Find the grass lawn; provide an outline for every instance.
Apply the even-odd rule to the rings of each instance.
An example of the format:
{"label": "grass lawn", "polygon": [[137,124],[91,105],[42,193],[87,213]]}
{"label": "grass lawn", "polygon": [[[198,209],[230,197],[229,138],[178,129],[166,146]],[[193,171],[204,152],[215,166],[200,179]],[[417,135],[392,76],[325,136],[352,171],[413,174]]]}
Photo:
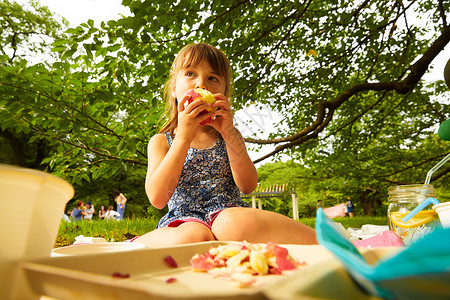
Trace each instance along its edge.
{"label": "grass lawn", "polygon": [[120,221],[89,220],[66,222],[62,221],[59,230],[56,242],[55,247],[67,246],[72,244],[77,236],[82,235],[86,237],[103,237],[109,242],[121,242],[138,235],[144,234],[154,229],[158,221],[154,219],[134,218],[136,219],[124,219]]}
{"label": "grass lawn", "polygon": [[[333,221],[337,223],[341,223],[346,229],[350,227],[355,228],[359,228],[363,225],[365,224],[380,225],[388,225],[388,221],[387,216],[379,217],[370,217],[356,216],[352,218],[346,217],[338,217],[333,219]],[[315,218],[302,218],[298,221],[313,228],[314,228],[315,224]]]}
{"label": "grass lawn", "polygon": [[[87,237],[103,237],[109,242],[121,242],[138,235],[142,235],[154,229],[158,220],[152,219],[134,218],[136,219],[125,219],[121,221],[108,221],[100,220],[72,222],[61,222],[56,242],[55,247],[60,247],[70,245],[74,242],[76,237],[80,235]],[[340,223],[346,228],[350,227],[359,228],[364,224],[387,225],[387,217],[367,217],[355,216],[354,218],[342,217],[332,219],[336,222]],[[302,218],[299,221],[313,228],[315,225],[315,218]]]}

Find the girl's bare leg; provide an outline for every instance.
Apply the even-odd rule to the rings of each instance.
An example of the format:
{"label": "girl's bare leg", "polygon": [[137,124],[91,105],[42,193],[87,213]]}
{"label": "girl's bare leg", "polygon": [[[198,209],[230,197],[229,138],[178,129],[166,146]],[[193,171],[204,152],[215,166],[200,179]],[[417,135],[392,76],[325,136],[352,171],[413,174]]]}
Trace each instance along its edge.
{"label": "girl's bare leg", "polygon": [[253,208],[228,208],[221,212],[214,221],[212,227],[212,231],[217,240],[228,241],[240,241],[245,240],[249,242],[262,242],[260,243],[272,242],[282,244],[317,244],[315,230],[305,225],[286,216],[276,213]]}
{"label": "girl's bare leg", "polygon": [[157,229],[141,236],[133,241],[134,242],[145,244],[149,248],[157,248],[170,246],[190,243],[207,241],[216,240],[210,229],[205,225],[198,222],[186,222],[181,224],[177,227],[165,227]]}

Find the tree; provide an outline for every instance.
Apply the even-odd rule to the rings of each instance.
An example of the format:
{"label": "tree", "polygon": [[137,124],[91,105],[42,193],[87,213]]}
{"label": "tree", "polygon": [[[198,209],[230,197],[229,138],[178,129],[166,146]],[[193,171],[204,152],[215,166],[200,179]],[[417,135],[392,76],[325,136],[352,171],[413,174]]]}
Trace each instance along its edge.
{"label": "tree", "polygon": [[[54,59],[55,55],[51,53],[49,45],[60,36],[64,27],[67,22],[54,16],[47,8],[39,6],[37,2],[31,0],[28,6],[28,10],[14,2],[5,0],[0,3],[0,21],[1,25],[0,50],[0,64],[3,68],[2,71],[10,70],[5,75],[8,81],[1,84],[10,84],[12,68],[16,65],[16,71],[21,72],[26,66],[26,61],[32,61],[38,56]],[[20,102],[8,101],[9,96],[6,95],[0,99],[0,113],[2,122],[0,132],[1,162],[40,169],[42,160],[51,155],[52,142],[34,134],[26,124],[15,117],[22,115],[29,119],[27,115],[27,108],[22,106]],[[11,90],[7,93],[19,92],[17,90]],[[30,139],[34,139],[34,143],[28,144]]]}
{"label": "tree", "polygon": [[[322,164],[332,171],[328,176],[341,176],[348,171],[348,163],[352,163],[352,180],[370,170],[370,180],[379,180],[393,184],[411,182],[411,169],[420,167],[420,175],[449,151],[449,147],[435,138],[436,125],[448,118],[449,104],[441,99],[447,90],[441,80],[428,84],[422,80],[431,63],[450,41],[450,29],[447,22],[450,3],[440,0],[401,1],[397,0],[325,1],[266,1],[262,0],[206,1],[140,1],[124,0],[122,4],[130,8],[132,16],[95,25],[92,19],[75,28],[70,28],[53,43],[53,51],[60,59],[43,64],[14,59],[0,69],[0,101],[2,117],[2,129],[27,130],[35,135],[31,142],[43,138],[57,143],[54,153],[41,162],[48,164],[51,171],[64,177],[94,179],[100,176],[112,176],[124,168],[146,168],[146,141],[159,129],[162,101],[162,88],[175,53],[186,43],[204,41],[218,46],[229,56],[235,73],[234,108],[242,109],[253,103],[280,112],[284,118],[282,125],[266,141],[247,136],[248,143],[276,145],[275,151],[256,161],[284,152],[315,170]],[[432,178],[441,181],[448,177],[449,167]],[[4,39],[1,46],[13,45],[12,41]]]}

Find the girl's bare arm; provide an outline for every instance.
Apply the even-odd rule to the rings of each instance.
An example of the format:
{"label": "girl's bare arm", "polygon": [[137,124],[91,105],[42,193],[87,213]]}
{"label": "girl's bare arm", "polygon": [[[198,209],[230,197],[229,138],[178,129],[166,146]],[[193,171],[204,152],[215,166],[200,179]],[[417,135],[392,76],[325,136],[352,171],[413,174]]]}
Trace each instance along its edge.
{"label": "girl's bare arm", "polygon": [[227,146],[227,150],[230,162],[232,173],[236,184],[240,190],[244,193],[248,194],[254,191],[256,187],[257,183],[257,174],[256,169],[248,154],[245,144],[245,142],[240,132],[235,128],[233,128],[227,132],[222,134]]}
{"label": "girl's bare arm", "polygon": [[233,177],[238,188],[244,193],[251,193],[256,188],[257,182],[257,174],[256,169],[248,154],[245,144],[245,142],[241,134],[233,125],[233,116],[228,98],[221,94],[214,94],[217,100],[213,105],[214,108],[220,108],[214,114],[215,119],[213,121],[211,125],[221,134],[225,141],[232,171]]}
{"label": "girl's bare arm", "polygon": [[184,141],[180,138],[175,138],[171,147],[169,148],[166,138],[163,134],[158,134],[150,139],[148,146],[148,166],[145,185],[146,192],[149,199],[153,206],[160,209],[166,205],[173,193],[177,185],[183,166],[187,152],[189,148],[189,142]]}
{"label": "girl's bare arm", "polygon": [[148,145],[148,167],[145,186],[147,195],[150,201],[155,207],[160,209],[164,207],[171,197],[178,183],[179,179],[189,147],[196,134],[199,123],[209,117],[209,115],[198,116],[200,112],[209,107],[203,100],[197,100],[189,104],[185,108],[185,103],[190,97],[185,95],[178,104],[179,115],[178,116],[178,125],[176,135],[170,148],[169,148],[165,134],[158,134],[151,138]]}

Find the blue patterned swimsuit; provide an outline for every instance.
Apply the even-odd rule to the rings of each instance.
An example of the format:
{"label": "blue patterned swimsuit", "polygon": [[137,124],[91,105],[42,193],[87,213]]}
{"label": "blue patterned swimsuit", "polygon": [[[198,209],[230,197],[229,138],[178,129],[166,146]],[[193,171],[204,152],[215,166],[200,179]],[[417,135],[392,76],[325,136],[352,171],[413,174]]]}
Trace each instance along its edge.
{"label": "blue patterned swimsuit", "polygon": [[[215,215],[222,210],[229,207],[248,207],[249,205],[240,199],[240,192],[233,179],[225,142],[220,136],[215,145],[208,149],[199,149],[189,148],[178,184],[173,194],[168,203],[169,212],[161,218],[156,228],[171,226],[171,222],[196,219],[210,226]],[[165,133],[170,148],[174,139],[169,133]]]}

